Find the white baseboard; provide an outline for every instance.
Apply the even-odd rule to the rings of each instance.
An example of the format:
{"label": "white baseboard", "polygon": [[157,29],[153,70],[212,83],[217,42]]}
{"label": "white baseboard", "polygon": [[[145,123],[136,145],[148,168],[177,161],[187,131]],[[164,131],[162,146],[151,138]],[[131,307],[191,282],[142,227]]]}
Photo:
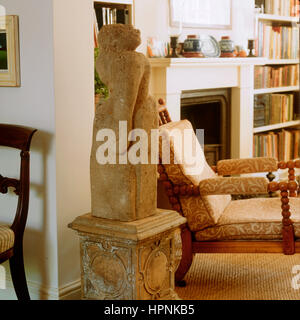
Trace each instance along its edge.
{"label": "white baseboard", "polygon": [[81,280],[79,279],[77,280],[72,282],[64,286],[59,289],[59,299],[62,300],[80,300],[81,298]]}
{"label": "white baseboard", "polygon": [[[79,279],[64,286],[59,289],[52,287],[44,286],[39,283],[32,281],[28,280],[27,283],[30,296],[32,300],[81,300],[81,280]],[[7,279],[6,284],[6,289],[0,291],[0,300],[15,300],[16,297],[11,279]]]}
{"label": "white baseboard", "polygon": [[[30,298],[33,300],[58,300],[58,291],[56,288],[44,286],[39,283],[33,281],[27,280],[28,290],[29,290]],[[7,279],[6,282],[6,288],[5,290],[1,290],[0,295],[1,293],[1,298],[7,300],[13,300],[17,299],[14,289],[13,284],[11,279]]]}

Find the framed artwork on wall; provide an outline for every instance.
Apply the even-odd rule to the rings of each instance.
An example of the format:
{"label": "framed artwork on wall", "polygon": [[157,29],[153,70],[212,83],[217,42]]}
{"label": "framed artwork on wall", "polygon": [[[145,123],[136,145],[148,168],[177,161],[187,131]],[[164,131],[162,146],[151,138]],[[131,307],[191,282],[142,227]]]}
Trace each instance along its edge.
{"label": "framed artwork on wall", "polygon": [[232,29],[232,0],[170,0],[170,23],[172,27],[179,27],[182,23],[182,27],[202,28],[217,29]]}
{"label": "framed artwork on wall", "polygon": [[0,16],[0,86],[9,87],[16,87],[20,86],[20,68],[19,45],[19,31],[18,16],[12,15],[7,15],[5,16]]}

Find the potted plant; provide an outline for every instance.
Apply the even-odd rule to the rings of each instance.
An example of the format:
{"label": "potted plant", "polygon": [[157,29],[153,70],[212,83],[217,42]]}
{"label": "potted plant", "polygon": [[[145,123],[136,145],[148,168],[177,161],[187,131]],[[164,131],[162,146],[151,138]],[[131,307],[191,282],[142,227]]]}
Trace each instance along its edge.
{"label": "potted plant", "polygon": [[108,96],[108,90],[104,83],[101,80],[96,69],[96,60],[99,54],[99,48],[95,48],[94,51],[94,61],[95,65],[94,74],[94,83],[95,101],[95,106],[97,106],[101,98],[106,99]]}

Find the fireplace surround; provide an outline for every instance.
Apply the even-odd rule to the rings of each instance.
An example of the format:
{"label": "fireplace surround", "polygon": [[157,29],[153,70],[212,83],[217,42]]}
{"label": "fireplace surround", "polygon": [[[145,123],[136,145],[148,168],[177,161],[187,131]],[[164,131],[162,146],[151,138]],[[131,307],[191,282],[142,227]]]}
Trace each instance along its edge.
{"label": "fireplace surround", "polygon": [[263,65],[267,62],[265,58],[154,58],[149,59],[152,71],[150,86],[150,91],[154,97],[165,99],[168,110],[173,121],[177,121],[181,119],[181,99],[183,91],[200,90],[221,89],[226,88],[230,90],[231,94],[230,135],[230,158],[247,158],[252,157],[253,143],[253,109],[254,83],[254,65]]}
{"label": "fireplace surround", "polygon": [[230,90],[225,88],[223,89],[199,90],[183,91],[181,97],[181,119],[186,119],[190,121],[193,126],[194,130],[199,129],[204,129],[204,150],[207,161],[210,165],[216,165],[218,160],[225,159],[230,157],[230,114],[231,110],[230,103]]}

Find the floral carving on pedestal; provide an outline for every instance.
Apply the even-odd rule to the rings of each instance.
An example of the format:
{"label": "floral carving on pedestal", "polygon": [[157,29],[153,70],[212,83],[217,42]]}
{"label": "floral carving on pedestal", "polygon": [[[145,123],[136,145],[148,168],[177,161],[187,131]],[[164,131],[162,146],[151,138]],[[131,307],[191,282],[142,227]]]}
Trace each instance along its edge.
{"label": "floral carving on pedestal", "polygon": [[168,274],[168,259],[163,251],[157,249],[151,253],[148,258],[146,263],[145,272],[145,283],[149,292],[156,293],[160,290]]}
{"label": "floral carving on pedestal", "polygon": [[117,255],[113,254],[101,253],[96,258],[91,261],[91,269],[93,272],[93,280],[99,283],[99,287],[101,288],[102,293],[113,296],[118,295],[124,290],[126,279],[126,272],[125,268],[120,259]]}
{"label": "floral carving on pedestal", "polygon": [[158,239],[151,243],[140,248],[139,253],[139,269],[140,275],[139,279],[141,292],[144,291],[143,294],[147,295],[151,299],[155,300],[160,299],[170,294],[169,288],[172,287],[172,276],[174,268],[174,262],[172,248],[172,243],[173,239],[166,235],[160,235],[160,239]]}
{"label": "floral carving on pedestal", "polygon": [[99,241],[99,243],[89,242],[84,242],[83,247],[84,257],[83,262],[85,289],[85,298],[100,299],[123,299],[130,295],[130,290],[127,289],[132,286],[132,273],[128,268],[130,257],[129,250],[125,248],[119,248],[114,246],[108,241]]}

